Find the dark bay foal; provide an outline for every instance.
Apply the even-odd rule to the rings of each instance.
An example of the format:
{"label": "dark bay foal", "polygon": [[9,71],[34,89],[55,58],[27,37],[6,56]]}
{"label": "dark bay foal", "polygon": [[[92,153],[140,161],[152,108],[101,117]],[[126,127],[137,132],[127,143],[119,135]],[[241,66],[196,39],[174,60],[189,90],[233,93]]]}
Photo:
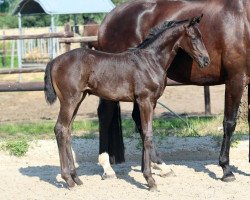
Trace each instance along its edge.
{"label": "dark bay foal", "polygon": [[157,100],[162,94],[165,88],[165,82],[167,70],[174,58],[178,49],[181,48],[185,51],[198,63],[201,68],[208,66],[210,62],[208,53],[205,47],[199,30],[197,26],[201,17],[196,17],[191,20],[177,21],[168,21],[153,29],[145,41],[135,48],[122,53],[114,54],[86,49],[76,49],[68,52],[56,58],[48,63],[45,74],[45,94],[47,102],[52,104],[58,96],[60,103],[60,110],[57,122],[54,129],[59,150],[62,177],[70,187],[82,184],[77,175],[72,154],[71,145],[71,128],[78,109],[86,94],[92,94],[108,100],[116,101],[137,102],[140,110],[141,125],[143,132],[142,141],[143,139],[143,174],[151,190],[156,189],[156,184],[151,173],[151,160],[150,162],[153,134],[152,129],[153,111],[156,105]]}

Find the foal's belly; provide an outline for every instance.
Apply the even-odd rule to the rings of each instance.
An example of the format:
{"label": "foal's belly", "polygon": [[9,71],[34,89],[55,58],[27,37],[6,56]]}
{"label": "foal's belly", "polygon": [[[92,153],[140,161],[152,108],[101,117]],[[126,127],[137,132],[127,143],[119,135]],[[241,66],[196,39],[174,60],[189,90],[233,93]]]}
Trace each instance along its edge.
{"label": "foal's belly", "polygon": [[117,80],[112,80],[112,78],[109,78],[105,80],[90,80],[88,84],[88,88],[89,93],[107,100],[117,101],[121,101],[130,102],[134,101],[134,89],[132,86],[131,82],[123,82],[125,81],[120,82]]}

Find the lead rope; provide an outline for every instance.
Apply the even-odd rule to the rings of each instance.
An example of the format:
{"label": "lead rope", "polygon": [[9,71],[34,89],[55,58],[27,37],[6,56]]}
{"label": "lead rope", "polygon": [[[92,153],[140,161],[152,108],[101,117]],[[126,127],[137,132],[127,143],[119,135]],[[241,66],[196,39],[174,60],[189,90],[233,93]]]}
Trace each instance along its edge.
{"label": "lead rope", "polygon": [[192,127],[188,121],[188,120],[183,119],[183,118],[168,107],[162,103],[158,101],[157,102],[157,103],[169,111],[183,122],[187,125],[187,127],[193,130],[195,134],[199,135],[198,134],[197,131]]}

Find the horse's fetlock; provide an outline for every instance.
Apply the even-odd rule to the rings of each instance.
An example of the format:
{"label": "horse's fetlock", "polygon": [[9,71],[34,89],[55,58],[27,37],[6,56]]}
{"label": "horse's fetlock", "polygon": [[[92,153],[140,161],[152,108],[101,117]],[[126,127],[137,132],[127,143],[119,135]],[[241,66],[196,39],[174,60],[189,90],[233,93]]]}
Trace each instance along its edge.
{"label": "horse's fetlock", "polygon": [[151,174],[149,170],[144,170],[143,173],[144,178],[147,179],[152,176],[151,175]]}
{"label": "horse's fetlock", "polygon": [[67,181],[68,180],[71,178],[70,173],[67,171],[62,171],[61,174],[61,178]]}
{"label": "horse's fetlock", "polygon": [[219,165],[223,167],[227,165],[229,165],[229,159],[225,157],[220,157],[219,160]]}

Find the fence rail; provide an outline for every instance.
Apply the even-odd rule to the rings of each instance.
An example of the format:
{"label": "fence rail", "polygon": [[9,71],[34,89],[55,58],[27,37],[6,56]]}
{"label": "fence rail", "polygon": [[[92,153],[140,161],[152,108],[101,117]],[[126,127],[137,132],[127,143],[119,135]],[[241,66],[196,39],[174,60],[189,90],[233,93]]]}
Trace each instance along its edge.
{"label": "fence rail", "polygon": [[71,38],[64,38],[59,40],[59,43],[78,43],[89,42],[93,42],[97,41],[97,36],[84,36],[86,37]]}
{"label": "fence rail", "polygon": [[32,39],[37,39],[54,38],[63,38],[74,37],[74,33],[72,32],[63,32],[61,33],[46,33],[42,34],[28,35],[8,35],[10,36],[4,35],[0,36],[0,40],[15,40]]}
{"label": "fence rail", "polygon": [[43,67],[35,68],[35,67],[33,68],[29,68],[25,69],[27,68],[15,69],[6,69],[0,70],[0,74],[13,74],[28,73],[33,73],[44,72],[45,70],[45,68]]}
{"label": "fence rail", "polygon": [[29,91],[43,91],[44,89],[44,82],[8,82],[10,83],[3,82],[5,83],[0,83],[0,92],[6,92]]}

